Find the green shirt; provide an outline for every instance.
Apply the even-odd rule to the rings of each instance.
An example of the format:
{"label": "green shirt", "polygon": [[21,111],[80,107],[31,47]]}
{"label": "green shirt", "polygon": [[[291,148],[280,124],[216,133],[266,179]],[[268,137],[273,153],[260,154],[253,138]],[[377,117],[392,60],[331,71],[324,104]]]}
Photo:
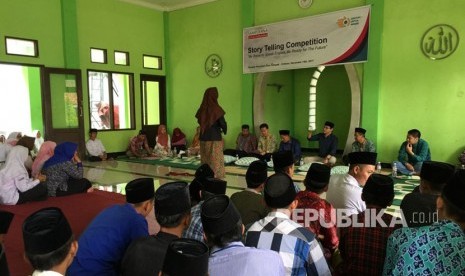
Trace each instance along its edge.
{"label": "green shirt", "polygon": [[430,161],[431,159],[431,155],[428,143],[424,140],[423,139],[419,139],[417,143],[412,146],[412,150],[414,154],[413,156],[408,154],[406,150],[407,141],[403,142],[399,150],[398,156],[398,160],[403,163],[407,162],[413,165],[414,165],[419,162]]}

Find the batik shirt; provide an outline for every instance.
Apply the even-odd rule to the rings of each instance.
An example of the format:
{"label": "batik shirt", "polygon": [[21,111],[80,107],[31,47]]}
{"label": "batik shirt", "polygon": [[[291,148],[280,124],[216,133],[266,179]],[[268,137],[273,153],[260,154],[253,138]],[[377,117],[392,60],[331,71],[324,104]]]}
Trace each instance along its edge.
{"label": "batik shirt", "polygon": [[383,275],[465,275],[465,233],[457,224],[449,220],[444,220],[428,226],[413,228],[402,228],[394,231],[388,240]]}
{"label": "batik shirt", "polygon": [[252,134],[247,135],[249,136],[244,136],[241,134],[243,133],[239,134],[236,140],[236,150],[243,151],[248,153],[252,153],[256,151],[257,147],[257,138]]}
{"label": "batik shirt", "polygon": [[356,141],[355,140],[352,144],[352,152],[376,152],[376,150],[375,146],[373,142],[367,139],[365,139],[365,142],[361,144]]}
{"label": "batik shirt", "polygon": [[270,249],[278,252],[282,259],[286,270],[286,275],[332,275],[326,261],[321,247],[314,234],[309,230],[301,226],[297,223],[289,219],[286,214],[279,212],[270,212],[267,217],[254,223],[249,229],[246,235],[246,246],[252,246],[261,249]]}
{"label": "batik shirt", "polygon": [[269,135],[265,137],[261,135],[260,135],[258,143],[258,151],[261,153],[271,153],[275,152],[277,144],[275,139],[273,135],[269,134]]}

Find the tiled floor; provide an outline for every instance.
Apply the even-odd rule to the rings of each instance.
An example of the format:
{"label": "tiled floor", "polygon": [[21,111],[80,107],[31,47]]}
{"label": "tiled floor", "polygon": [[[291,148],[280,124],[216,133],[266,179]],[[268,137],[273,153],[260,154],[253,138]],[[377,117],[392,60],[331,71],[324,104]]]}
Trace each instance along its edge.
{"label": "tiled floor", "polygon": [[[173,181],[182,180],[189,183],[193,180],[194,170],[169,167],[165,166],[135,163],[113,160],[115,161],[95,162],[84,162],[84,167],[85,177],[91,181],[97,189],[121,193],[124,193],[124,188],[127,182],[137,178],[146,177],[154,177],[156,190],[161,185]],[[242,190],[246,188],[245,174],[246,168],[234,166],[226,166],[226,173],[227,189],[226,193],[229,197],[234,193]],[[418,185],[419,181],[415,179],[409,182],[396,184],[395,188],[396,194],[394,204],[388,208],[388,213],[394,214],[399,208],[400,203],[403,197],[412,190],[414,186]],[[302,182],[305,176],[306,172],[302,172],[296,171],[293,179],[302,191],[305,188]],[[380,173],[386,174],[390,174],[390,170],[384,170]],[[273,174],[270,170],[269,175]],[[323,193],[322,198],[326,197]],[[187,173],[191,175],[182,175]]]}
{"label": "tiled floor", "polygon": [[[89,179],[97,189],[103,190],[124,193],[124,188],[126,183],[134,179],[142,177],[153,177],[155,181],[155,189],[161,185],[173,181],[182,180],[190,183],[194,177],[190,176],[182,175],[184,173],[195,175],[195,170],[175,168],[157,165],[134,163],[112,160],[114,161],[94,162],[84,162],[84,169],[85,177]],[[226,171],[227,190],[226,194],[229,196],[236,192],[246,188],[245,175],[246,168],[237,168],[229,167]],[[296,183],[304,190],[302,181],[305,174],[299,173],[294,178]],[[181,174],[181,175],[172,175],[174,174]]]}

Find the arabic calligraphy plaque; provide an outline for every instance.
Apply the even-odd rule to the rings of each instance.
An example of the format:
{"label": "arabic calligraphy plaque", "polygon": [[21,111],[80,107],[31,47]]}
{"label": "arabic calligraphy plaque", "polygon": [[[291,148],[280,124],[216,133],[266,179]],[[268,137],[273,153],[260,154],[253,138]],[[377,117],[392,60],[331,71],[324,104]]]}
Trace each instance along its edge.
{"label": "arabic calligraphy plaque", "polygon": [[457,31],[452,26],[445,24],[438,24],[428,29],[424,34],[421,40],[421,49],[424,55],[429,58],[433,60],[437,60],[446,58],[452,54],[457,48],[459,43],[459,36]]}

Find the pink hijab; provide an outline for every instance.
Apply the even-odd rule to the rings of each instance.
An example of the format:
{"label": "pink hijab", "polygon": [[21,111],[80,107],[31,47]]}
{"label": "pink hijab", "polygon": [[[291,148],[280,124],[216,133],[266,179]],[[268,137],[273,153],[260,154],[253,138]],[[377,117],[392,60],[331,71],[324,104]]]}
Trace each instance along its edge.
{"label": "pink hijab", "polygon": [[54,150],[56,146],[56,143],[51,141],[47,141],[42,144],[42,145],[33,163],[31,175],[35,178],[41,172],[43,165],[48,159],[54,155]]}

